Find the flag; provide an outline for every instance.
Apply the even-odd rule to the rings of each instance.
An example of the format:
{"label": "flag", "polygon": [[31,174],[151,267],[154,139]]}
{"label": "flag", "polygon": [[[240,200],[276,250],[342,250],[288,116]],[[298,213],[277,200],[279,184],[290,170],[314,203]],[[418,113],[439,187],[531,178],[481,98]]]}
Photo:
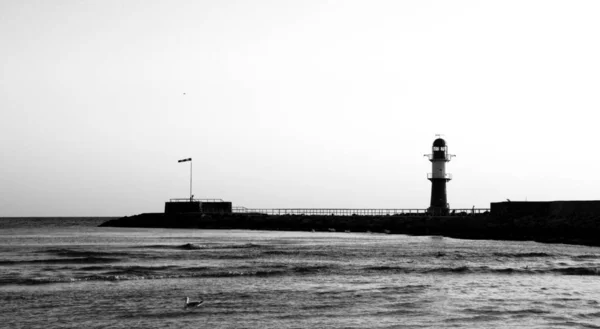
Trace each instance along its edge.
{"label": "flag", "polygon": [[186,158],[188,159],[184,159],[178,160],[179,163],[183,162],[192,161],[192,158]]}

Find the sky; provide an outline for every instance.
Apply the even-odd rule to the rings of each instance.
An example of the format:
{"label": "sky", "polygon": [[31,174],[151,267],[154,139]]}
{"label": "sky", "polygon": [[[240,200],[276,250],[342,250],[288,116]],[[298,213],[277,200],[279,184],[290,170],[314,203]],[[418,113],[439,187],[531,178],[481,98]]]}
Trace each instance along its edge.
{"label": "sky", "polygon": [[192,157],[193,193],[196,198],[219,198],[247,208],[428,208],[432,184],[426,179],[432,165],[426,157],[437,134],[442,134],[454,158],[445,167],[453,176],[447,187],[450,208],[488,208],[493,201],[600,200],[600,176],[593,171],[600,160],[598,137],[600,98],[600,1],[470,1],[322,0],[90,1],[0,0],[0,216],[120,216],[163,211],[167,199],[189,197],[190,165],[176,160]]}

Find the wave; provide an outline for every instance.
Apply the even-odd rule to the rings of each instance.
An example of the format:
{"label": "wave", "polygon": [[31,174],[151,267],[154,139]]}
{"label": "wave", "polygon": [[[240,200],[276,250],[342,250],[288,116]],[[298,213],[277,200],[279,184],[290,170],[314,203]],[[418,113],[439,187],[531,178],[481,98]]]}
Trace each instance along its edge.
{"label": "wave", "polygon": [[[302,266],[290,267],[258,268],[244,267],[225,270],[212,267],[182,267],[167,265],[165,266],[89,266],[77,268],[78,273],[71,277],[57,276],[55,277],[45,276],[22,278],[15,277],[0,279],[0,285],[9,285],[13,284],[22,285],[33,285],[70,282],[87,281],[116,281],[139,280],[172,279],[199,278],[205,278],[250,277],[265,277],[295,275],[308,275],[315,274],[330,270],[329,266]],[[84,274],[81,272],[87,272],[90,274]]]}
{"label": "wave", "polygon": [[528,274],[532,275],[537,274],[550,274],[573,275],[577,275],[600,276],[600,267],[572,267],[550,268],[511,267],[497,268],[493,268],[486,266],[468,267],[470,266],[444,267],[421,267],[389,266],[371,266],[364,269],[368,271],[402,273],[408,274],[412,273],[425,274],[505,274]]}
{"label": "wave", "polygon": [[100,257],[77,257],[75,258],[61,258],[43,259],[12,261],[0,261],[0,265],[11,265],[34,264],[83,264],[106,263],[111,263],[118,262],[121,260],[116,258]]}
{"label": "wave", "polygon": [[511,309],[497,308],[482,307],[480,308],[468,308],[464,309],[464,313],[471,313],[481,315],[499,315],[497,316],[514,315],[518,316],[548,314],[553,312],[543,309],[532,308],[520,309],[514,309],[516,310]]}
{"label": "wave", "polygon": [[138,249],[169,249],[192,250],[208,250],[231,249],[248,249],[271,248],[268,246],[260,245],[251,243],[241,244],[201,244],[188,243],[181,245],[150,245],[138,246],[132,247]]}
{"label": "wave", "polygon": [[596,259],[600,259],[600,255],[585,254],[583,255],[577,255],[572,257],[573,259],[580,260]]}
{"label": "wave", "polygon": [[[203,273],[199,273],[192,277],[226,277],[249,276],[263,277],[270,276],[302,275],[308,275],[326,272],[331,272],[333,266],[326,266],[323,265],[319,266],[301,266],[287,267],[283,268],[279,266],[275,267],[255,269],[251,268],[241,268],[224,271],[216,270],[218,271],[209,270]],[[182,268],[180,272],[190,272],[190,268]]]}
{"label": "wave", "polygon": [[552,269],[551,272],[566,275],[592,275],[590,276],[600,275],[600,268],[596,267],[568,267],[564,268],[560,268]]}
{"label": "wave", "polygon": [[[270,253],[272,246],[261,245],[249,243],[245,244],[203,244],[185,243],[187,244],[175,245],[164,245],[166,244],[155,245],[135,246],[135,249],[152,250],[156,251],[158,249],[162,250],[181,251],[179,254],[174,254],[170,257],[174,258],[183,257],[187,257],[188,253],[198,253],[193,257],[201,257],[205,259],[227,260],[232,259],[255,259],[259,256],[258,252],[263,252],[266,256]],[[149,252],[144,258],[163,257],[162,255],[154,256]],[[135,255],[139,257],[142,255]]]}
{"label": "wave", "polygon": [[275,273],[271,271],[230,271],[210,273],[199,273],[201,274],[185,273],[180,274],[172,273],[150,273],[146,272],[134,273],[127,271],[120,272],[115,271],[111,273],[90,275],[82,277],[53,277],[29,278],[6,281],[0,280],[0,285],[8,285],[12,284],[23,285],[37,285],[59,283],[65,283],[91,281],[127,281],[148,280],[171,279],[211,278],[221,278],[247,276],[262,277],[275,275],[279,275],[282,273]]}
{"label": "wave", "polygon": [[520,258],[539,257],[553,257],[555,256],[547,253],[539,252],[532,252],[530,253],[493,253],[493,255],[497,257],[516,258]]}
{"label": "wave", "polygon": [[133,275],[137,276],[150,275],[154,273],[164,271],[171,270],[178,267],[177,266],[168,265],[164,266],[123,266],[111,267],[109,272],[106,272],[107,275],[118,275],[122,276]]}
{"label": "wave", "polygon": [[[600,267],[594,267],[515,267],[463,266],[420,267],[402,266],[375,266],[359,267],[331,264],[308,265],[302,264],[283,266],[276,264],[272,266],[247,266],[231,268],[225,268],[206,266],[185,266],[165,265],[161,266],[117,265],[98,265],[102,263],[107,263],[119,260],[102,258],[73,258],[69,259],[38,260],[17,262],[21,264],[29,262],[47,263],[51,260],[55,263],[84,264],[90,264],[90,266],[73,267],[67,266],[64,270],[73,269],[71,277],[65,277],[62,269],[56,277],[47,274],[52,271],[44,271],[45,275],[36,277],[12,277],[0,278],[0,285],[15,284],[29,285],[81,281],[106,281],[196,278],[258,277],[297,276],[324,275],[362,275],[366,277],[370,275],[416,274],[445,275],[491,274],[500,275],[567,275],[600,276]],[[11,263],[5,261],[0,264]]]}
{"label": "wave", "polygon": [[201,245],[197,245],[189,243],[183,245],[175,247],[176,249],[189,250],[206,249],[206,246]]}
{"label": "wave", "polygon": [[579,319],[580,318],[589,319],[596,319],[600,318],[600,312],[592,312],[590,313],[582,313],[578,314]]}
{"label": "wave", "polygon": [[129,254],[121,252],[113,252],[91,251],[82,250],[62,249],[50,249],[44,250],[42,252],[64,257],[109,257],[128,256]]}

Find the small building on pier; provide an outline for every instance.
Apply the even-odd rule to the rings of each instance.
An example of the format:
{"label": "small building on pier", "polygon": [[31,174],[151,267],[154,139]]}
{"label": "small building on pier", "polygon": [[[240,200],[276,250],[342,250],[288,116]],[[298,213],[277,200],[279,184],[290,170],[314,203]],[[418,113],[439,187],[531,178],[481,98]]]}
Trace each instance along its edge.
{"label": "small building on pier", "polygon": [[192,199],[188,198],[186,199],[171,199],[167,202],[165,202],[165,214],[184,213],[232,213],[232,202],[224,201],[221,199]]}
{"label": "small building on pier", "polygon": [[585,215],[600,215],[600,201],[596,200],[591,200],[589,201],[510,201],[491,203],[491,214],[496,215],[517,217],[532,216],[537,216],[541,217],[546,216],[562,216]]}

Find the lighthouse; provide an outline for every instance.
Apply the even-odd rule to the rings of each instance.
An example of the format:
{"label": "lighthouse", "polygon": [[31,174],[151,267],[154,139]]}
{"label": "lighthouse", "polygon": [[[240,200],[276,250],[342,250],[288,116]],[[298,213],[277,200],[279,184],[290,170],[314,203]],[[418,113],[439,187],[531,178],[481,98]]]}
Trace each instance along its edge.
{"label": "lighthouse", "polygon": [[447,201],[446,183],[452,179],[451,174],[446,173],[445,165],[454,155],[447,154],[448,148],[445,140],[438,136],[438,138],[434,140],[432,148],[432,154],[424,155],[428,157],[432,164],[432,172],[427,175],[428,178],[432,183],[430,207],[428,209],[428,213],[434,215],[446,215],[449,211],[449,205]]}

